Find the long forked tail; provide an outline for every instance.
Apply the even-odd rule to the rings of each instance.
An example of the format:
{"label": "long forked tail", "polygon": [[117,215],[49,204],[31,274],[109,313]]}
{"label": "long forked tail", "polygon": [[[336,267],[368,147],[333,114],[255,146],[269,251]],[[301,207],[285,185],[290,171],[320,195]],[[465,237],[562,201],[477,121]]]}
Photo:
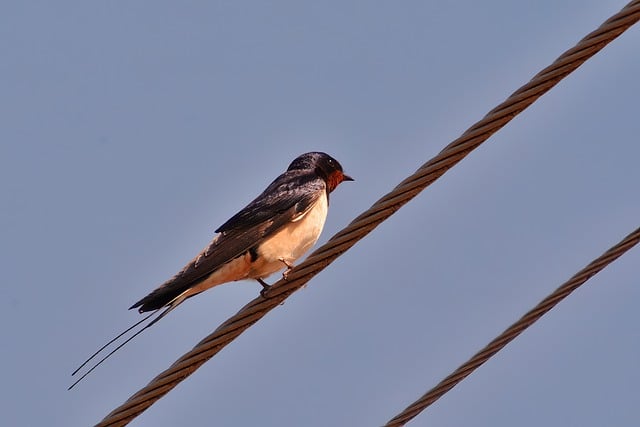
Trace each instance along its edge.
{"label": "long forked tail", "polygon": [[144,331],[152,326],[181,303],[185,300],[179,296],[169,303],[167,307],[163,311],[158,314],[160,308],[155,310],[116,336],[105,344],[80,365],[71,375],[74,376],[92,360],[114,343],[131,331],[155,315],[157,315],[157,317],[137,331],[131,336],[118,345],[112,350],[98,361],[72,384],[68,388],[69,391],[80,382],[94,370],[111,356]]}
{"label": "long forked tail", "polygon": [[176,306],[186,298],[182,295],[193,286],[192,282],[183,283],[176,280],[182,276],[177,275],[176,276],[160,286],[130,307],[129,310],[137,308],[139,313],[154,311],[170,305]]}

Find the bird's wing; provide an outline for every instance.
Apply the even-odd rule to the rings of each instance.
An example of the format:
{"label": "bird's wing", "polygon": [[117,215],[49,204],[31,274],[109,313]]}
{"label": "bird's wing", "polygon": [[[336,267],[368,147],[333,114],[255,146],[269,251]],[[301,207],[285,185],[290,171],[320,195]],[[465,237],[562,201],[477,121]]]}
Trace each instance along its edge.
{"label": "bird's wing", "polygon": [[172,278],[129,308],[138,308],[142,312],[158,309],[168,304],[185,291],[199,283],[223,265],[258,245],[262,240],[306,212],[311,208],[325,188],[324,181],[316,177],[307,178],[296,171],[290,171],[280,176],[259,196],[215,231],[219,233],[205,249]]}
{"label": "bird's wing", "polygon": [[291,207],[296,206],[294,217],[303,213],[317,200],[322,190],[326,190],[326,185],[322,179],[305,171],[288,171],[281,175],[275,180],[255,199],[243,209],[214,231],[223,233],[255,226],[272,219],[273,215],[278,215],[288,211]]}

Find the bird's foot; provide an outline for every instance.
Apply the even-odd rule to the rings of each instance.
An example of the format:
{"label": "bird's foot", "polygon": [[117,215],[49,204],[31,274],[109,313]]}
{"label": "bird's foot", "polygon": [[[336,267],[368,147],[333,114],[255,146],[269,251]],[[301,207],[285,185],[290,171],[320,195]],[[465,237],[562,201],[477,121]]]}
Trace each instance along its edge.
{"label": "bird's foot", "polygon": [[293,265],[289,263],[283,258],[279,258],[279,262],[280,261],[287,267],[285,271],[282,274],[282,276],[284,280],[288,280],[288,275],[291,270],[293,267]]}
{"label": "bird's foot", "polygon": [[263,288],[260,292],[260,294],[263,298],[267,298],[267,294],[268,290],[272,287],[260,278],[256,278],[257,281],[261,284]]}

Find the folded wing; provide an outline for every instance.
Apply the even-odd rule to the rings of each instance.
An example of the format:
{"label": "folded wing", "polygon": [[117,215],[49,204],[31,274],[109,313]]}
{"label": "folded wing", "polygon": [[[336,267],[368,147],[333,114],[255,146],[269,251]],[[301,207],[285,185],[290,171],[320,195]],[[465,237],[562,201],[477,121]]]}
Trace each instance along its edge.
{"label": "folded wing", "polygon": [[314,204],[325,185],[324,181],[318,178],[309,177],[300,171],[288,171],[279,177],[259,196],[215,231],[219,233],[205,249],[172,278],[130,307],[130,309],[137,308],[141,313],[161,308],[170,304],[187,290],[205,280],[212,272],[255,247],[264,239],[304,213]]}

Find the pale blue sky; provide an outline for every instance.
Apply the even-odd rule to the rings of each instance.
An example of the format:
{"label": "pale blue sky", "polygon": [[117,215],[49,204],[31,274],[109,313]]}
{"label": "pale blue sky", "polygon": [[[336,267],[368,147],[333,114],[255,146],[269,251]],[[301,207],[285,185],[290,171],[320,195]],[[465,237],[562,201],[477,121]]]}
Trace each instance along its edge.
{"label": "pale blue sky", "polygon": [[[200,2],[10,2],[0,12],[0,201],[0,256],[6,272],[2,294],[3,425],[92,426],[256,295],[260,288],[256,282],[240,282],[215,289],[189,300],[68,393],[71,370],[101,344],[140,317],[126,308],[180,269],[208,242],[216,228],[254,197],[298,155],[311,150],[327,151],[356,179],[334,192],[322,243],[546,65],[625,5],[626,1],[461,1],[453,2]],[[640,224],[638,116],[640,26],[620,37],[381,226],[133,422],[131,426],[379,426],[431,387],[574,273]],[[640,331],[638,318],[640,250],[634,249],[584,286],[418,418],[411,426],[640,426]]]}

